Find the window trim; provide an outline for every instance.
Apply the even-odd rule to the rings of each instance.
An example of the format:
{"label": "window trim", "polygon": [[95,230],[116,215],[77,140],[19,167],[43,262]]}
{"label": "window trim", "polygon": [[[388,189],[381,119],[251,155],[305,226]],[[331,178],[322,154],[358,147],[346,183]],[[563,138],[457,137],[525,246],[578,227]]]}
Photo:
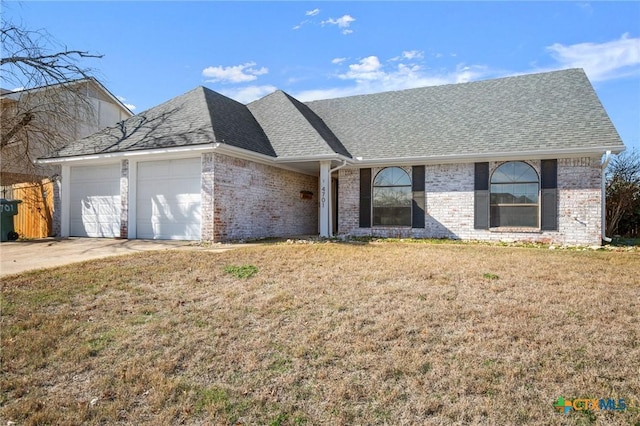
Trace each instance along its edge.
{"label": "window trim", "polygon": [[[396,166],[388,166],[386,167],[382,167],[376,171],[375,176],[372,172],[371,177],[371,227],[380,228],[413,228],[413,185],[412,172],[408,172],[404,167]],[[408,207],[410,211],[407,224],[395,225],[376,224],[375,208],[375,197],[374,195],[376,188],[408,188],[408,192],[411,202]],[[409,180],[409,185],[376,185],[376,180],[381,173],[389,169],[399,169],[406,175]]]}
{"label": "window trim", "polygon": [[[512,230],[518,232],[537,231],[541,229],[541,208],[542,204],[541,195],[541,178],[539,173],[535,166],[526,161],[520,160],[501,162],[493,169],[489,177],[488,183],[489,213],[489,229],[495,231],[508,231]],[[507,182],[493,182],[494,175],[503,166],[512,163],[519,163],[527,165],[535,174],[537,181],[525,181],[511,183],[517,185],[524,185],[537,184],[537,199],[536,203],[492,203],[492,196],[493,192],[491,187],[495,184],[502,184]],[[536,225],[504,225],[493,226],[493,218],[492,211],[494,207],[535,207],[536,211]]]}

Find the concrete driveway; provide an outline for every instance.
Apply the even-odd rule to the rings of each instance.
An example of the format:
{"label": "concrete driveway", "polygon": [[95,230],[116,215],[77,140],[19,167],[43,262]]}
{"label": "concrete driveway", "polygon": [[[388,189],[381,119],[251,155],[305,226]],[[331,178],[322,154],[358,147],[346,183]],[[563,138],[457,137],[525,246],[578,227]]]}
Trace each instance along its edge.
{"label": "concrete driveway", "polygon": [[30,270],[58,266],[81,261],[117,255],[154,250],[177,250],[182,249],[216,251],[224,251],[235,248],[248,246],[248,244],[213,244],[209,245],[191,241],[143,240],[133,240],[98,238],[72,238],[59,240],[51,238],[28,241],[0,242],[0,276],[15,274]]}

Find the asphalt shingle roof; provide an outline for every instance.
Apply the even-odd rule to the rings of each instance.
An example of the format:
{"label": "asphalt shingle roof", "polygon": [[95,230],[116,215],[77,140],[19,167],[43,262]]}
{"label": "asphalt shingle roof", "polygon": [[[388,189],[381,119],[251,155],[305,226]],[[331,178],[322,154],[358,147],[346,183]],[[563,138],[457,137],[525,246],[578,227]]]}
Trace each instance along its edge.
{"label": "asphalt shingle roof", "polygon": [[282,91],[279,90],[275,92],[249,104],[248,107],[265,131],[278,157],[284,158],[289,157],[311,156],[336,153],[347,156],[351,156],[328,126],[306,105]]}
{"label": "asphalt shingle roof", "polygon": [[391,158],[431,157],[518,152],[536,152],[572,149],[596,150],[608,147],[615,151],[624,146],[585,74],[581,69],[568,70],[459,84],[436,86],[302,103],[284,92],[277,91],[246,106],[202,86],[86,138],[70,143],[53,157],[61,157],[218,143],[223,143],[273,157],[294,158],[336,154],[368,160]]}
{"label": "asphalt shingle roof", "polygon": [[438,86],[310,102],[306,103],[328,126],[353,156],[373,159],[515,152],[575,148],[622,147],[622,141],[601,104],[584,72],[580,69],[567,70],[468,83]]}
{"label": "asphalt shingle roof", "polygon": [[199,87],[121,122],[117,125],[103,130],[88,137],[73,142],[59,150],[55,157],[61,157],[153,149],[216,143],[223,143],[271,156],[275,154],[264,132],[245,105],[203,87]]}

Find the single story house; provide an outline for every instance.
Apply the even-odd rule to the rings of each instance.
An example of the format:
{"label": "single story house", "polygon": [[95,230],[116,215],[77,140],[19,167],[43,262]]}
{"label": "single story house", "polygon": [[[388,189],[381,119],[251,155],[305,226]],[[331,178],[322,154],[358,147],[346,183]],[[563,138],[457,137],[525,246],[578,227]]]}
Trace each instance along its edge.
{"label": "single story house", "polygon": [[152,239],[186,239],[216,241],[315,234],[326,237],[334,235],[444,238],[478,240],[520,240],[578,244],[600,244],[603,237],[603,172],[610,155],[621,152],[625,147],[583,70],[573,69],[537,74],[307,102],[301,102],[281,90],[244,105],[202,86],[88,137],[72,142],[41,162],[63,166],[56,205],[60,236],[110,237]]}

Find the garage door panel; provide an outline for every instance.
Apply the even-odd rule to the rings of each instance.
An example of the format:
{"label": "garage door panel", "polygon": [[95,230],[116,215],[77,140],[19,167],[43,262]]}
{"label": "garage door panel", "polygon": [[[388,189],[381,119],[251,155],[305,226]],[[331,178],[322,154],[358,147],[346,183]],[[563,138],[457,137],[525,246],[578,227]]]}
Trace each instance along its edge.
{"label": "garage door panel", "polygon": [[166,221],[170,221],[178,223],[190,223],[192,218],[200,216],[200,206],[192,203],[187,205],[172,203],[169,201],[165,201],[159,202],[152,200],[149,208],[143,209],[142,213],[149,218],[151,223],[161,223]]}
{"label": "garage door panel", "polygon": [[120,165],[116,164],[96,166],[79,166],[71,168],[70,181],[70,225],[69,230],[70,236],[97,237],[116,237],[120,235],[120,218],[121,210],[120,187]]}
{"label": "garage door panel", "polygon": [[136,205],[136,226],[138,238],[200,240],[201,208],[200,182],[201,166],[200,157],[192,159],[155,161],[138,163],[138,171]]}
{"label": "garage door panel", "polygon": [[165,222],[157,223],[148,223],[141,224],[138,233],[139,238],[153,238],[140,235],[156,235],[155,239],[200,240],[200,224],[186,223],[169,223]]}

